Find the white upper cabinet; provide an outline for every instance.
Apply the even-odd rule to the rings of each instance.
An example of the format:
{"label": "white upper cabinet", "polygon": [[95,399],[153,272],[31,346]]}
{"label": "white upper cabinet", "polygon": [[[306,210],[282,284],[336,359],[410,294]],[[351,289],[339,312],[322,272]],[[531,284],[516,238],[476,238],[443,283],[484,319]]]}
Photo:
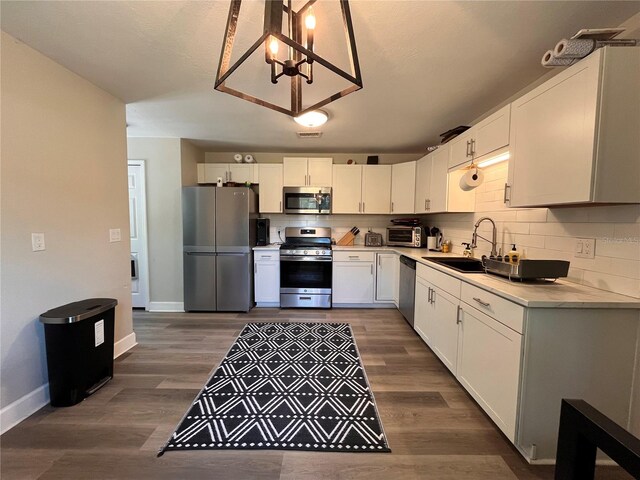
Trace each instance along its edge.
{"label": "white upper cabinet", "polygon": [[307,186],[332,187],[332,168],[333,158],[284,157],[283,161],[284,171],[284,186]]}
{"label": "white upper cabinet", "polygon": [[356,213],[379,214],[389,214],[391,205],[391,165],[333,165],[333,176],[332,213]]}
{"label": "white upper cabinet", "polygon": [[416,177],[416,161],[412,161],[393,165],[391,176],[392,180],[391,189],[391,213],[398,214],[414,213]]}
{"label": "white upper cabinet", "polygon": [[468,130],[451,141],[450,157],[448,162],[449,168],[454,168],[466,163],[470,163],[472,158],[477,159],[497,150],[509,144],[510,134],[510,125],[511,105],[507,105],[472,127]]}
{"label": "white upper cabinet", "polygon": [[258,182],[260,186],[259,195],[259,213],[282,213],[283,179],[283,168],[282,164],[258,164]]}
{"label": "white upper cabinet", "polygon": [[332,213],[361,213],[362,203],[361,197],[362,191],[362,165],[333,165]]}
{"label": "white upper cabinet", "polygon": [[223,183],[229,182],[244,183],[257,183],[257,164],[241,164],[201,163],[197,165],[198,183],[203,184],[211,184],[216,183],[219,177]]}
{"label": "white upper cabinet", "polygon": [[448,181],[447,176],[449,153],[449,145],[446,144],[417,161],[416,185],[415,208],[415,213],[434,213],[447,211],[447,193]]}
{"label": "white upper cabinet", "polygon": [[362,177],[362,213],[373,214],[387,214],[391,213],[391,165],[364,165]]}
{"label": "white upper cabinet", "polygon": [[640,203],[640,47],[606,47],[597,50],[585,59],[568,68],[519,99],[512,103],[509,175],[507,190],[507,204],[512,207],[589,203]]}

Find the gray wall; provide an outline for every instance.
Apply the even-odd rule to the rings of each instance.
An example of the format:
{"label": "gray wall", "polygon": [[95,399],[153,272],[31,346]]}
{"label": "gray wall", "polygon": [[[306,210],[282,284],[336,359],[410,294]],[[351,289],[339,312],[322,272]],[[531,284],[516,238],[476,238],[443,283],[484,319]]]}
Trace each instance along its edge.
{"label": "gray wall", "polygon": [[128,160],[145,160],[146,164],[147,224],[150,305],[150,310],[181,310],[183,298],[181,194],[182,179],[181,166],[181,140],[176,138],[127,138]]}
{"label": "gray wall", "polygon": [[[46,400],[47,369],[42,326],[37,319],[44,311],[70,302],[93,297],[117,298],[115,333],[116,342],[132,334],[128,204],[125,123],[125,107],[123,102],[2,32],[1,79],[2,152],[1,191],[1,280],[0,405],[4,430],[21,414],[29,414]],[[31,232],[44,232],[46,251],[31,252]],[[121,228],[122,242],[110,243],[108,232],[112,228]]]}

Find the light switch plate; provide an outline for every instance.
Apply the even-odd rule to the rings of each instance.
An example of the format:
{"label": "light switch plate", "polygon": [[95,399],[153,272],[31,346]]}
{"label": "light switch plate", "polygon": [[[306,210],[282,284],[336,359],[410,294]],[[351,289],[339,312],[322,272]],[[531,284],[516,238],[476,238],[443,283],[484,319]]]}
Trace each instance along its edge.
{"label": "light switch plate", "polygon": [[109,232],[109,241],[112,242],[120,242],[121,240],[121,231],[118,227],[117,229],[110,229]]}
{"label": "light switch plate", "polygon": [[32,233],[32,251],[44,251],[45,249],[45,234],[43,233]]}
{"label": "light switch plate", "polygon": [[578,258],[595,258],[595,238],[577,238],[575,247],[574,256]]}

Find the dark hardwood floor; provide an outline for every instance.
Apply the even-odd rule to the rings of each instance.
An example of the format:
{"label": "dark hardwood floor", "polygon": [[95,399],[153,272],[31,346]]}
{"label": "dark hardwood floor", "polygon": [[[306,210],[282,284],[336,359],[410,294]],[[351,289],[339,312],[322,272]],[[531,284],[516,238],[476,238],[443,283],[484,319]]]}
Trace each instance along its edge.
{"label": "dark hardwood floor", "polygon": [[[296,310],[254,309],[248,314],[160,314],[134,312],[134,327],[139,345],[115,360],[115,378],[94,395],[74,407],[60,408],[45,407],[0,437],[0,475],[2,479],[231,479],[394,479],[553,479],[553,466],[529,466],[395,310]],[[245,323],[262,321],[347,322],[351,324],[393,453],[337,453],[278,451],[204,451],[168,452],[158,459],[156,455],[212,372],[224,356]],[[616,468],[599,468],[597,479],[632,478]]]}

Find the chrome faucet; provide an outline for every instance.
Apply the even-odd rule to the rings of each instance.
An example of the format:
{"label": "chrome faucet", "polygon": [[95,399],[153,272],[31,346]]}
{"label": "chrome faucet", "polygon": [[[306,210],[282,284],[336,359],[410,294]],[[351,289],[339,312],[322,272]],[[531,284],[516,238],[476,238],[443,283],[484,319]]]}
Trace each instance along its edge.
{"label": "chrome faucet", "polygon": [[491,223],[493,227],[491,245],[492,243],[492,248],[490,254],[490,258],[493,258],[497,256],[497,231],[495,223],[491,218],[487,217],[482,217],[475,223],[474,230],[472,238],[471,247],[476,249],[477,245],[477,239],[478,237],[489,242],[489,240],[481,235],[477,234],[477,230],[479,226],[483,221],[487,220]]}

